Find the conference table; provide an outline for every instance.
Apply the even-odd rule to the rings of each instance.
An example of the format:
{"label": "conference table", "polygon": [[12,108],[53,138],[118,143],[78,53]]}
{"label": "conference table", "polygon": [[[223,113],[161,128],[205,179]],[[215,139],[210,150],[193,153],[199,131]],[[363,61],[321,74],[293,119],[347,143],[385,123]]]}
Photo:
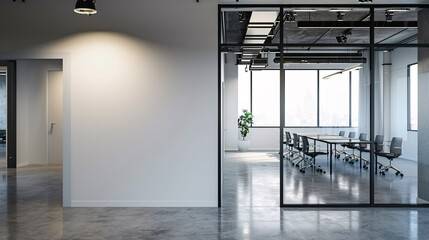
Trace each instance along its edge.
{"label": "conference table", "polygon": [[[314,142],[318,141],[327,144],[327,148],[329,164],[329,169],[330,175],[332,175],[332,171],[333,145],[334,147],[334,152],[336,149],[336,145],[339,144],[358,144],[362,143],[367,144],[371,144],[371,141],[367,140],[363,140],[351,138],[346,137],[337,135],[332,135],[320,133],[298,133],[299,136],[305,136],[309,139],[313,140]],[[362,162],[360,158],[360,167],[362,167]]]}

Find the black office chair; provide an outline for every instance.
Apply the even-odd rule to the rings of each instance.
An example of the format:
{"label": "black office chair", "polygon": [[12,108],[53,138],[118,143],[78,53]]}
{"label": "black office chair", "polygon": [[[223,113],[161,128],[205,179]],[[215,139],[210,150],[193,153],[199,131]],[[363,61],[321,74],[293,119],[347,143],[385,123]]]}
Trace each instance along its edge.
{"label": "black office chair", "polygon": [[305,156],[301,155],[302,149],[302,147],[299,140],[299,136],[295,133],[293,133],[293,148],[297,151],[294,151],[294,155],[296,152],[298,155],[298,156],[291,159],[292,165],[293,166],[299,167],[299,164],[303,161],[304,157]]}
{"label": "black office chair", "polygon": [[[320,166],[316,166],[315,162],[315,158],[320,155],[324,155],[328,154],[327,152],[319,151],[316,150],[310,151],[310,147],[308,142],[308,138],[305,136],[301,136],[302,141],[303,145],[302,149],[304,157],[304,165],[301,169],[300,167],[300,172],[305,173],[305,170],[312,167],[313,168],[318,172],[325,173],[326,173]],[[310,158],[306,158],[307,155]]]}
{"label": "black office chair", "polygon": [[[356,155],[354,152],[354,150],[358,150],[360,145],[358,144],[353,143],[349,143],[346,147],[352,150],[352,154],[346,153],[346,156],[350,164],[354,164],[354,161],[358,161],[360,158],[360,156]],[[360,141],[366,141],[367,135],[366,133],[360,133],[359,138]]]}
{"label": "black office chair", "polygon": [[285,133],[286,139],[283,143],[286,145],[285,153],[284,153],[283,157],[285,157],[289,160],[291,160],[291,156],[292,158],[294,153],[293,150],[293,148],[294,144],[290,134],[291,133],[286,131]]}
{"label": "black office chair", "polygon": [[[341,154],[345,154],[348,153],[345,149],[348,145],[348,143],[345,143],[340,145],[343,147],[343,150],[339,151],[336,155],[336,158],[340,158]],[[349,138],[354,138],[355,136],[355,132],[349,132],[348,137]]]}
{"label": "black office chair", "polygon": [[[374,142],[374,146],[375,156],[377,159],[377,153],[379,153],[383,151],[383,147],[384,135],[376,135]],[[367,144],[365,143],[360,143],[359,150],[361,153],[364,152],[369,153],[370,151],[371,150],[367,148]],[[363,168],[368,170],[370,162],[369,160],[362,157],[361,158],[361,159],[364,163]],[[377,162],[380,167],[380,169],[383,165],[377,161]]]}
{"label": "black office chair", "polygon": [[381,168],[380,172],[381,176],[386,174],[384,173],[390,169],[392,169],[396,170],[396,171],[395,175],[399,175],[402,177],[405,175],[400,170],[392,166],[392,163],[393,159],[398,158],[402,153],[402,138],[394,137],[393,136],[390,147],[390,152],[381,152],[377,153],[378,156],[387,158],[389,161],[389,165],[386,165]]}

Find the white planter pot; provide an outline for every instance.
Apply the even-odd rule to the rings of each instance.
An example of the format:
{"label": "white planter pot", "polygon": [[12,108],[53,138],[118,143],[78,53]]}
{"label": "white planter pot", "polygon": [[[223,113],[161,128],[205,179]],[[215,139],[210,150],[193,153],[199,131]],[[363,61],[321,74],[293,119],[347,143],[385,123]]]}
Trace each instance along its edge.
{"label": "white planter pot", "polygon": [[239,140],[238,143],[238,147],[239,151],[243,152],[248,151],[248,150],[250,146],[250,141],[246,140]]}

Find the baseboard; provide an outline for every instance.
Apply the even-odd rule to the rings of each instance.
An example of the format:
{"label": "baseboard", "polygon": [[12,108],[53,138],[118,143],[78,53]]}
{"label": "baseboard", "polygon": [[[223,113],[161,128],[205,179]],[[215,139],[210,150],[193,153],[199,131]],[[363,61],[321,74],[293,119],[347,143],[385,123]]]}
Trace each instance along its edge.
{"label": "baseboard", "polygon": [[28,162],[24,162],[20,163],[17,163],[17,168],[24,167],[24,166],[28,166],[31,164]]}
{"label": "baseboard", "polygon": [[155,202],[149,201],[91,201],[75,200],[71,200],[71,207],[218,207],[217,202],[206,201],[196,202],[195,201],[191,202],[187,202],[165,201],[153,201]]}
{"label": "baseboard", "polygon": [[416,198],[417,204],[429,204],[429,201],[419,198]]}

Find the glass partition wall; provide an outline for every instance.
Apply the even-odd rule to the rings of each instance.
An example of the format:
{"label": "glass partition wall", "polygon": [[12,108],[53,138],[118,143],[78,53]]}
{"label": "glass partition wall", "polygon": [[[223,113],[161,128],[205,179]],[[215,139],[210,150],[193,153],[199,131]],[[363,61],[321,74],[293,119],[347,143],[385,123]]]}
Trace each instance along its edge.
{"label": "glass partition wall", "polygon": [[[426,116],[428,98],[425,93],[429,69],[425,63],[429,57],[429,31],[425,30],[424,20],[429,18],[429,5],[360,5],[278,5],[274,6],[248,5],[220,5],[219,10],[219,53],[231,55],[240,75],[245,75],[250,80],[238,82],[238,107],[250,109],[254,114],[254,122],[251,129],[256,131],[251,140],[255,150],[272,149],[266,141],[275,142],[279,167],[279,206],[425,206],[429,199],[429,191],[425,187],[429,182],[427,175],[429,147],[425,140],[429,135],[429,121]],[[226,63],[219,57],[220,66]]]}

